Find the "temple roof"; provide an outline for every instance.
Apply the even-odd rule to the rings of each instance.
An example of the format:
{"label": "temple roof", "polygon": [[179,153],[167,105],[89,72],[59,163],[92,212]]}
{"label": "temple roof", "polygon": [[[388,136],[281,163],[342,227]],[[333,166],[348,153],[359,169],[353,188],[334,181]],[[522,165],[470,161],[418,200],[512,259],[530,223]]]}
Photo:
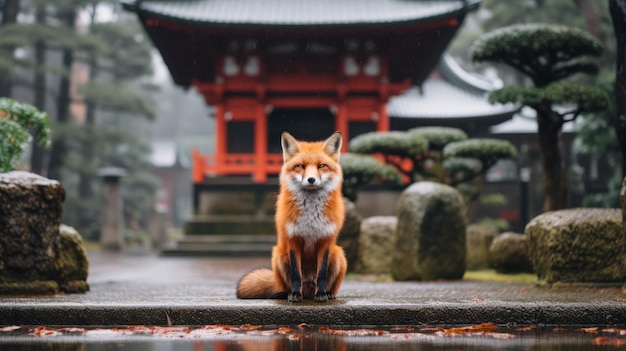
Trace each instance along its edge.
{"label": "temple roof", "polygon": [[125,9],[135,12],[163,58],[177,84],[188,88],[192,81],[215,82],[218,59],[227,50],[239,42],[254,43],[254,50],[265,50],[279,43],[290,43],[303,50],[318,42],[338,50],[350,50],[347,39],[371,43],[387,60],[389,81],[394,83],[412,79],[414,84],[421,84],[435,65],[462,22],[466,14],[479,6],[481,0],[313,0],[122,0]]}
{"label": "temple roof", "polygon": [[175,19],[204,24],[233,25],[284,26],[301,26],[374,25],[394,23],[416,22],[462,15],[478,6],[479,0],[412,1],[404,0],[242,0],[199,0],[165,1],[122,0],[124,7],[129,10],[171,19]]}
{"label": "temple roof", "polygon": [[491,119],[495,122],[500,122],[510,119],[520,108],[513,104],[492,104],[487,101],[488,92],[500,87],[501,82],[488,80],[481,76],[464,71],[450,55],[444,54],[440,60],[437,70],[439,74],[426,80],[421,87],[412,87],[401,95],[390,98],[387,109],[391,118],[403,118],[427,120],[456,119],[454,120],[482,118]]}

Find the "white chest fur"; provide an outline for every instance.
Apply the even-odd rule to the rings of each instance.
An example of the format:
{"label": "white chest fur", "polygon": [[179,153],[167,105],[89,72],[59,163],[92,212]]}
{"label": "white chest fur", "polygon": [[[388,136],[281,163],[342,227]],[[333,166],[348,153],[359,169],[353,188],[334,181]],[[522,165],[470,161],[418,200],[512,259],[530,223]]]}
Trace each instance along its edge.
{"label": "white chest fur", "polygon": [[324,214],[326,210],[329,193],[322,189],[314,191],[299,191],[295,193],[294,200],[299,210],[300,214],[297,218],[291,218],[287,226],[287,233],[290,237],[295,236],[300,236],[311,242],[333,235],[337,229],[336,224],[330,221]]}

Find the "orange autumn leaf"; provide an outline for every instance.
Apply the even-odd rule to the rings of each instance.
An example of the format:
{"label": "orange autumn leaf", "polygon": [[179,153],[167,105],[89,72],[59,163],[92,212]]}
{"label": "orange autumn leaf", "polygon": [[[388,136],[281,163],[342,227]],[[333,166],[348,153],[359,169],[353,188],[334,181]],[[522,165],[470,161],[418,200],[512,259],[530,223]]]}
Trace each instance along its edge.
{"label": "orange autumn leaf", "polygon": [[262,328],[262,326],[261,325],[257,325],[245,324],[240,327],[240,329],[245,331],[252,330],[256,330]]}
{"label": "orange autumn leaf", "polygon": [[622,328],[606,328],[601,330],[603,331],[601,332],[610,333],[616,333],[620,335],[626,335],[626,329]]}
{"label": "orange autumn leaf", "polygon": [[280,334],[290,334],[294,332],[294,330],[292,328],[288,327],[281,327],[277,329],[276,332]]}
{"label": "orange autumn leaf", "polygon": [[518,331],[523,332],[533,330],[537,328],[537,326],[526,326],[528,327],[524,327],[516,328],[515,331]]}
{"label": "orange autumn leaf", "polygon": [[579,328],[574,330],[588,333],[597,333],[598,331],[598,327],[590,327],[586,328]]}
{"label": "orange autumn leaf", "polygon": [[483,324],[465,327],[452,328],[448,329],[444,329],[445,333],[448,335],[455,334],[465,334],[470,333],[483,332],[497,329],[497,325],[490,323],[485,323]]}
{"label": "orange autumn leaf", "polygon": [[593,339],[592,342],[593,345],[605,345],[609,340],[609,338],[605,337],[597,337]]}

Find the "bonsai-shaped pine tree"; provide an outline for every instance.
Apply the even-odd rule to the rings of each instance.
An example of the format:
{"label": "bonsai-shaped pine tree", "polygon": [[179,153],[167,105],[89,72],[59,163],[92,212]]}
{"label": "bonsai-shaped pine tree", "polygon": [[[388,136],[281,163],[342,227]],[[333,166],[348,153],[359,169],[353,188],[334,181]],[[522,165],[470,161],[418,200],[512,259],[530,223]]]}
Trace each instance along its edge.
{"label": "bonsai-shaped pine tree", "polygon": [[[578,73],[595,74],[598,70],[597,65],[588,58],[600,56],[603,47],[594,37],[579,29],[559,25],[537,24],[525,24],[505,27],[486,34],[474,43],[471,49],[472,60],[476,62],[491,62],[504,64],[514,68],[530,78],[533,86],[509,86],[492,92],[488,100],[493,103],[515,103],[532,108],[536,111],[544,187],[546,192],[544,211],[550,211],[567,207],[568,193],[567,174],[564,167],[560,147],[560,135],[563,124],[575,120],[580,114],[604,110],[608,105],[608,96],[602,89],[570,81],[561,81]],[[555,108],[561,105],[565,110]]]}
{"label": "bonsai-shaped pine tree", "polygon": [[402,185],[403,183],[401,176],[394,168],[380,162],[372,156],[349,153],[341,155],[340,162],[343,172],[342,195],[355,203],[357,199],[359,188],[364,184],[376,182],[390,183],[394,185]]}
{"label": "bonsai-shaped pine tree", "polygon": [[47,147],[50,145],[50,137],[49,118],[47,114],[28,104],[20,102],[7,98],[0,98],[0,172],[7,172],[15,169],[18,161],[22,154],[26,145],[30,142],[31,136],[29,129],[33,130],[41,145]]}
{"label": "bonsai-shaped pine tree", "polygon": [[[372,155],[377,156],[394,169],[401,177],[406,184],[423,180],[430,180],[458,187],[471,181],[483,175],[500,159],[516,157],[517,153],[515,147],[508,141],[492,139],[468,139],[467,135],[460,129],[445,127],[420,127],[403,132],[399,131],[385,132],[373,132],[360,135],[350,141],[349,148],[352,153]],[[477,192],[462,190],[468,201],[475,199]],[[350,175],[350,171],[343,170],[346,174]],[[396,179],[387,175],[386,179]]]}

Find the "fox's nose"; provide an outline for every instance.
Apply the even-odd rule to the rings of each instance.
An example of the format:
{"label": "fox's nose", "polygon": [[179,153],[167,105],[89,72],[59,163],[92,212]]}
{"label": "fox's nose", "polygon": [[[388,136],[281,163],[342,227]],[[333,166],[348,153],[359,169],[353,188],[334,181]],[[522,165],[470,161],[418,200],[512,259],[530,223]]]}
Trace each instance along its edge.
{"label": "fox's nose", "polygon": [[313,177],[309,177],[307,180],[309,184],[314,184],[316,180],[317,179]]}

